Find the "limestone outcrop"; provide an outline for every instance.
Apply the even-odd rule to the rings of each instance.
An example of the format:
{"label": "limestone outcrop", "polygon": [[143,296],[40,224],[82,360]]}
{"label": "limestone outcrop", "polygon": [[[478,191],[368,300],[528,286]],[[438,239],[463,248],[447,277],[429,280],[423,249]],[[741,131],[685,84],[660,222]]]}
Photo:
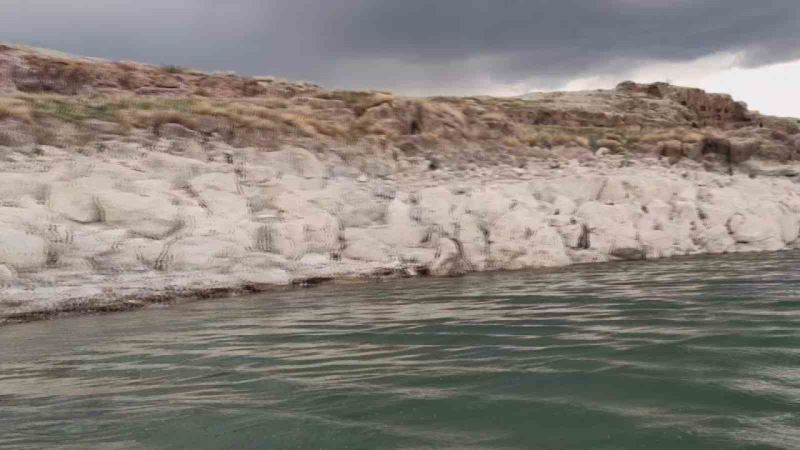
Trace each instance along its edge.
{"label": "limestone outcrop", "polygon": [[[657,258],[691,254],[776,250],[796,247],[800,230],[800,187],[792,177],[708,172],[701,167],[664,166],[654,160],[627,162],[615,155],[587,161],[563,160],[560,165],[532,160],[524,168],[504,166],[458,170],[401,160],[391,176],[372,177],[359,170],[347,170],[335,155],[288,147],[273,153],[252,148],[234,149],[229,158],[214,160],[111,142],[106,155],[80,155],[50,146],[28,153],[4,149],[0,173],[0,321],[37,312],[132,301],[166,293],[245,289],[335,278],[369,278],[375,276],[456,275],[474,271],[532,269],[590,262]],[[160,148],[177,148],[165,142]]]}
{"label": "limestone outcrop", "polygon": [[77,57],[18,46],[0,45],[0,323],[61,311],[116,310],[184,296],[216,297],[290,285],[312,285],[326,280],[420,275],[447,276],[479,271],[536,269],[584,263],[796,248],[800,231],[800,131],[797,120],[759,115],[727,96],[658,83],[649,85],[625,83],[612,90],[540,93],[514,98],[467,97],[407,98],[386,93],[327,90],[310,84]]}

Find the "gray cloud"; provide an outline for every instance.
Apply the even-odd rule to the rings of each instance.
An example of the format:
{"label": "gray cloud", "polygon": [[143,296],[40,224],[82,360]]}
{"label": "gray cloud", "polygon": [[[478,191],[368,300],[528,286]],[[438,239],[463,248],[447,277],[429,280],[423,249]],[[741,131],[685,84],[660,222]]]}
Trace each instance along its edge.
{"label": "gray cloud", "polygon": [[617,74],[639,65],[655,61],[682,62],[722,52],[742,52],[742,66],[752,67],[800,58],[800,3],[796,0],[567,0],[143,0],[85,0],[79,3],[54,0],[0,0],[0,40],[22,42],[102,57],[144,60],[162,64],[177,64],[209,69],[230,69],[251,74],[270,74],[313,81],[339,87],[369,87],[416,92],[476,92],[489,85],[510,84],[533,79],[541,86],[556,87],[581,76]]}

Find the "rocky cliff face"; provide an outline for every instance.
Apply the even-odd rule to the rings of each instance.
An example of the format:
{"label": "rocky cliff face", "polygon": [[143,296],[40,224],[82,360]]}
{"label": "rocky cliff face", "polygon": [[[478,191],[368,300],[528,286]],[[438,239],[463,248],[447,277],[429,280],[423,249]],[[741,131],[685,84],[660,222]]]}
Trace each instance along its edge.
{"label": "rocky cliff face", "polygon": [[182,96],[193,94],[221,97],[250,97],[267,95],[280,96],[293,96],[321,90],[318,86],[305,83],[293,83],[266,78],[260,79],[238,76],[234,74],[210,74],[179,67],[161,67],[128,61],[110,61],[93,58],[83,58],[50,51],[0,44],[0,71],[7,92],[38,93],[42,92],[65,95],[85,95],[131,93],[139,95]]}
{"label": "rocky cliff face", "polygon": [[640,84],[632,82],[623,82],[617,86],[617,90],[622,92],[643,94],[653,98],[667,99],[687,108],[690,114],[685,120],[690,120],[693,127],[698,128],[704,126],[713,126],[721,128],[729,128],[746,126],[758,120],[758,115],[749,111],[745,103],[734,101],[732,97],[726,94],[711,94],[696,88],[688,88],[673,86],[666,83]]}
{"label": "rocky cliff face", "polygon": [[532,94],[523,98],[406,98],[378,92],[329,91],[312,85],[81,58],[5,46],[0,53],[0,181],[0,323],[63,311],[116,310],[187,295],[214,296],[334,279],[424,275],[447,276],[473,271],[531,269],[590,262],[797,248],[800,229],[800,141],[795,120],[763,117],[725,96],[661,84],[641,85],[626,83],[611,91]]}
{"label": "rocky cliff face", "polygon": [[[0,91],[5,92],[5,104],[14,99],[16,109],[28,112],[14,117],[0,103],[0,121],[12,119],[27,123],[31,139],[41,144],[80,145],[149,128],[156,136],[164,123],[177,123],[209,141],[222,141],[236,147],[255,146],[273,150],[285,145],[353,146],[361,144],[399,155],[436,154],[441,159],[459,163],[496,163],[518,158],[543,157],[551,150],[582,148],[594,152],[604,147],[615,153],[637,156],[658,154],[669,140],[692,144],[707,138],[758,141],[754,158],[790,161],[798,157],[795,143],[800,132],[797,120],[762,116],[726,95],[659,83],[642,85],[625,81],[614,90],[531,94],[520,98],[468,97],[407,98],[381,92],[330,91],[311,84],[224,74],[210,74],[179,67],[161,67],[131,62],[115,62],[0,44]],[[115,133],[98,133],[98,121],[118,124]],[[710,154],[701,150],[687,153],[698,155]],[[99,126],[107,132],[113,125]]]}
{"label": "rocky cliff face", "polygon": [[221,147],[206,151],[181,147],[164,138],[155,149],[111,141],[102,152],[83,155],[43,145],[35,153],[0,148],[0,322],[26,319],[60,311],[123,309],[182,295],[219,295],[329,279],[424,275],[447,276],[475,271],[531,269],[627,259],[649,259],[681,255],[795,249],[800,231],[800,189],[796,181],[799,171],[782,166],[750,166],[747,173],[731,175],[708,172],[697,165],[662,166],[656,161],[627,161],[621,156],[607,155],[599,159],[532,162],[524,168],[505,166],[431,170],[430,161],[405,159],[389,171],[354,169],[333,153],[319,157],[304,149],[285,149],[277,152]]}

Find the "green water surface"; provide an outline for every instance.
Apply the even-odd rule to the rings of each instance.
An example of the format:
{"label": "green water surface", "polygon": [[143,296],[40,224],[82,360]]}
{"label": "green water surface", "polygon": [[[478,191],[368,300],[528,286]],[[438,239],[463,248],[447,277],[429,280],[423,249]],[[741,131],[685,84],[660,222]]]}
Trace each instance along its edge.
{"label": "green water surface", "polygon": [[199,302],[127,313],[63,319],[0,328],[0,448],[141,449],[800,449],[800,254],[789,252],[572,267],[555,271],[478,275],[455,279],[403,280],[349,287],[331,286],[244,298]]}

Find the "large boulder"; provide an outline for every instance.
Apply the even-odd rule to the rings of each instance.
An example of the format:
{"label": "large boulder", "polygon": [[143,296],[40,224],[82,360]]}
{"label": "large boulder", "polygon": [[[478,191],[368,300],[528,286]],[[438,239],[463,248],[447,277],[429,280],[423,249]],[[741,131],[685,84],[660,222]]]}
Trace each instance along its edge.
{"label": "large boulder", "polygon": [[250,209],[246,198],[240,195],[227,192],[209,189],[198,194],[203,204],[208,210],[213,215],[228,221],[248,220],[250,213]]}
{"label": "large boulder", "polygon": [[223,173],[215,172],[201,175],[191,179],[188,183],[193,193],[198,196],[200,204],[213,215],[223,220],[232,221],[247,220],[251,214],[247,198],[240,194],[236,176],[232,173]]}
{"label": "large boulder", "polygon": [[660,200],[654,200],[646,205],[647,213],[643,214],[638,221],[637,226],[639,241],[645,257],[652,258],[669,257],[675,253],[674,244],[678,236],[678,225],[675,219],[672,207]]}
{"label": "large boulder", "polygon": [[211,172],[197,176],[188,181],[188,185],[195,193],[200,193],[210,189],[220,191],[232,193],[237,193],[238,191],[237,179],[234,173]]}
{"label": "large boulder", "polygon": [[526,207],[518,206],[502,216],[489,227],[490,252],[493,268],[504,269],[517,269],[537,267],[550,267],[567,265],[570,261],[567,255],[563,239],[556,230],[548,225],[543,215]]}
{"label": "large boulder", "polygon": [[311,204],[339,218],[345,228],[363,227],[380,224],[385,221],[386,209],[386,202],[382,201],[370,192],[350,182],[337,182],[330,184],[324,189],[317,191],[309,200]]}
{"label": "large boulder", "polygon": [[0,226],[0,264],[4,264],[17,270],[28,270],[42,267],[47,262],[47,253],[45,240],[38,236],[28,234],[19,230],[10,228],[4,226]]}
{"label": "large boulder", "polygon": [[307,150],[299,148],[288,148],[278,151],[270,152],[262,154],[258,163],[274,168],[279,174],[289,174],[313,178],[319,178],[325,176],[326,172],[323,164],[312,153]]}
{"label": "large boulder", "polygon": [[677,163],[684,155],[684,150],[682,141],[672,140],[668,141],[664,141],[659,144],[658,152],[659,156],[667,158],[671,164]]}
{"label": "large boulder", "polygon": [[730,161],[731,149],[731,141],[725,138],[715,137],[710,136],[703,139],[702,144],[702,151],[703,155],[717,155],[727,162]]}
{"label": "large boulder", "polygon": [[576,204],[570,199],[564,196],[560,195],[556,195],[552,200],[552,204],[554,208],[554,214],[559,215],[568,216],[573,214],[577,208]]}
{"label": "large boulder", "polygon": [[101,217],[96,201],[95,196],[98,190],[110,189],[114,183],[110,180],[101,178],[81,178],[76,180],[66,182],[62,181],[51,183],[49,190],[48,205],[50,209],[73,221],[84,223],[90,223],[99,221]]}
{"label": "large boulder", "polygon": [[329,254],[340,252],[343,244],[343,230],[338,220],[330,214],[322,212],[311,212],[303,218],[285,220],[274,224],[272,228],[272,247],[276,253],[291,259],[299,259],[308,253]]}
{"label": "large boulder", "polygon": [[729,160],[730,164],[740,164],[750,159],[758,153],[761,146],[760,141],[749,139],[737,139],[735,140],[731,140],[731,144]]}
{"label": "large boulder", "polygon": [[777,250],[783,247],[783,231],[779,221],[779,216],[738,213],[731,217],[728,223],[728,228],[731,235],[737,244],[745,244],[749,247],[759,250]]}
{"label": "large boulder", "polygon": [[0,264],[0,287],[6,286],[14,281],[17,277],[15,272],[10,268],[4,264]]}
{"label": "large boulder", "polygon": [[37,200],[42,200],[47,191],[46,181],[39,177],[35,177],[25,173],[7,173],[0,173],[0,200],[4,203],[18,203],[23,197],[28,196]]}
{"label": "large boulder", "polygon": [[703,146],[702,142],[693,142],[689,143],[682,143],[683,156],[697,162],[701,161],[703,157]]}
{"label": "large boulder", "polygon": [[347,229],[345,232],[345,242],[343,255],[347,258],[362,261],[387,263],[392,261],[391,248],[378,240],[371,235],[368,230],[358,229]]}
{"label": "large boulder", "polygon": [[757,140],[751,139],[742,139],[740,138],[730,139],[718,137],[706,137],[702,142],[702,153],[705,155],[718,155],[726,162],[733,164],[740,164],[750,159],[758,153],[761,147],[761,143]]}
{"label": "large boulder", "polygon": [[246,254],[246,250],[242,245],[227,239],[223,236],[218,237],[204,236],[194,236],[179,240],[165,248],[163,254],[169,269],[182,270],[197,270],[218,269],[231,266],[232,261],[236,261]]}
{"label": "large boulder", "polygon": [[736,243],[731,236],[728,228],[724,225],[716,225],[711,227],[698,229],[695,238],[700,247],[710,254],[722,254],[731,251],[735,248]]}
{"label": "large boulder", "polygon": [[590,248],[609,255],[614,248],[640,248],[635,224],[641,212],[631,204],[604,205],[598,202],[588,202],[580,206],[576,214],[579,222],[585,225],[590,233]]}
{"label": "large boulder", "polygon": [[626,201],[631,195],[629,183],[620,177],[608,177],[598,196],[598,201],[608,204],[614,204]]}
{"label": "large boulder", "polygon": [[434,261],[430,265],[430,274],[436,276],[456,276],[464,274],[474,269],[472,264],[466,259],[461,242],[454,238],[446,237],[439,240]]}
{"label": "large boulder", "polygon": [[182,228],[182,221],[177,207],[165,195],[149,196],[107,189],[96,193],[95,202],[98,212],[100,221],[115,227],[124,228],[136,235],[154,239],[160,239]]}

